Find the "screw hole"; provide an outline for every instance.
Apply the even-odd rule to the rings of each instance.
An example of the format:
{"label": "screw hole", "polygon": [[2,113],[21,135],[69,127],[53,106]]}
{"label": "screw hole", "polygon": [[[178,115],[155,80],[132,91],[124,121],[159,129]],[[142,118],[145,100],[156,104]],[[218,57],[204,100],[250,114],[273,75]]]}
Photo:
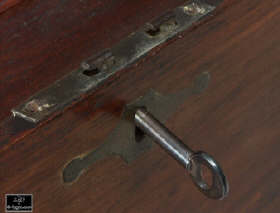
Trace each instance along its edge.
{"label": "screw hole", "polygon": [[144,139],[145,135],[145,134],[140,128],[136,127],[135,128],[135,141],[138,143],[142,141]]}
{"label": "screw hole", "polygon": [[25,107],[24,109],[26,112],[33,113],[39,112],[43,110],[42,102],[41,104],[40,101],[36,100],[31,100],[33,101],[28,102]]}
{"label": "screw hole", "polygon": [[92,67],[94,68],[88,69],[83,71],[83,74],[87,76],[93,76],[101,72],[100,71],[100,70],[96,67]]}

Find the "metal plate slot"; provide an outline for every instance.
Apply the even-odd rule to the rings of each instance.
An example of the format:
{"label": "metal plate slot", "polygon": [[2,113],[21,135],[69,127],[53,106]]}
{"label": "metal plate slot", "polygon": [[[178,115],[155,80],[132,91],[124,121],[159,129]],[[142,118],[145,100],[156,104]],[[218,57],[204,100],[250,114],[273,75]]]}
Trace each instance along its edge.
{"label": "metal plate slot", "polygon": [[81,67],[73,71],[47,88],[42,90],[12,110],[13,116],[17,116],[29,121],[36,123],[46,119],[53,114],[58,113],[82,98],[86,93],[93,92],[111,76],[117,72],[135,62],[145,55],[154,48],[188,28],[193,24],[214,10],[221,1],[214,1],[216,5],[211,5],[205,1],[192,0],[187,4],[177,8],[163,16],[147,24],[138,31],[133,33],[111,48],[81,63]]}

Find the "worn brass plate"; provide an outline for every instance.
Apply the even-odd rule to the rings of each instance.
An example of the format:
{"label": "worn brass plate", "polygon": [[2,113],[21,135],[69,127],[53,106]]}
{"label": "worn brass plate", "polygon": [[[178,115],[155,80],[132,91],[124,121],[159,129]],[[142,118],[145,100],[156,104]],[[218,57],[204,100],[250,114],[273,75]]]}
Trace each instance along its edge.
{"label": "worn brass plate", "polygon": [[215,9],[216,5],[221,1],[216,1],[211,5],[205,0],[193,0],[182,6],[177,8],[152,22],[147,24],[138,31],[133,33],[123,40],[111,48],[97,55],[82,63],[81,67],[67,75],[50,86],[40,91],[29,99],[12,110],[13,115],[35,123],[39,122],[46,119],[53,114],[60,112],[82,98],[86,94],[95,90],[109,77],[124,68],[135,62],[146,54],[152,49],[183,31]]}

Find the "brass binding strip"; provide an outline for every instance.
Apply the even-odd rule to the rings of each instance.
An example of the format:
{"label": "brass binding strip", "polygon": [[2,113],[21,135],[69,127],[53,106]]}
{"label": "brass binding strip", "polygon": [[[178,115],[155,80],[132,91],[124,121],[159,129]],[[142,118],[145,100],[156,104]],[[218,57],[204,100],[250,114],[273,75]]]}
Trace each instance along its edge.
{"label": "brass binding strip", "polygon": [[183,31],[189,28],[192,24],[212,12],[222,0],[193,0],[182,6],[178,7],[152,22],[148,23],[138,31],[131,34],[127,37],[111,48],[97,55],[82,63],[78,69],[73,71],[54,83],[50,86],[40,91],[23,103],[11,110],[14,117],[20,117],[30,122],[37,123],[62,110],[76,101],[80,100],[85,93],[93,92],[99,86],[109,77],[122,69],[135,62],[154,48]]}

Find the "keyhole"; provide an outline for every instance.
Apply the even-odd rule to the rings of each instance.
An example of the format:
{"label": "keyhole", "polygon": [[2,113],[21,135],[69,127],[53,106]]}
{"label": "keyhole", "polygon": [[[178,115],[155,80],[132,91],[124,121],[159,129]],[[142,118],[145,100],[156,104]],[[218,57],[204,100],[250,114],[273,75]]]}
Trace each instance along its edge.
{"label": "keyhole", "polygon": [[136,127],[135,128],[135,140],[138,144],[139,143],[144,139],[145,135],[145,134],[140,128]]}

